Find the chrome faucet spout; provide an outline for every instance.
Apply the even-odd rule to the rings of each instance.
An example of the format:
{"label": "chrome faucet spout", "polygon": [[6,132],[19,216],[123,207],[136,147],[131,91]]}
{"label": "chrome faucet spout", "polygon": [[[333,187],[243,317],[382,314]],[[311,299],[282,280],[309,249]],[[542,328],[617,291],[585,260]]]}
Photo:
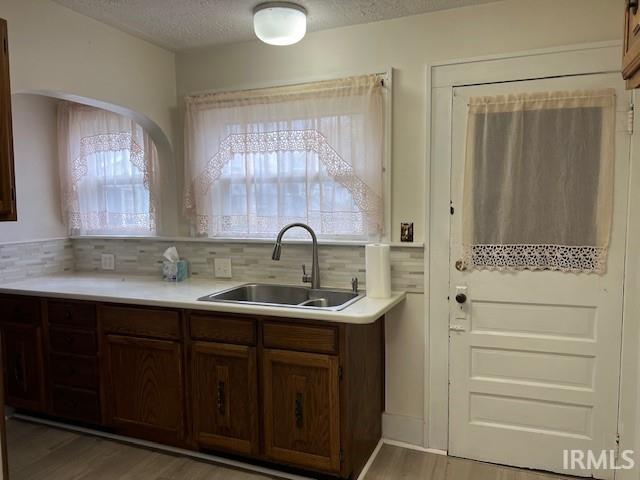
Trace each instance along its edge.
{"label": "chrome faucet spout", "polygon": [[[290,229],[296,227],[302,228],[308,231],[312,240],[312,265],[311,278],[310,282],[313,289],[320,289],[320,277],[318,255],[318,246],[317,237],[313,229],[305,223],[291,223],[282,228],[278,234],[274,246],[272,254],[272,260],[276,261],[280,260],[282,245],[282,239],[284,234]],[[304,278],[303,281],[307,281]]]}

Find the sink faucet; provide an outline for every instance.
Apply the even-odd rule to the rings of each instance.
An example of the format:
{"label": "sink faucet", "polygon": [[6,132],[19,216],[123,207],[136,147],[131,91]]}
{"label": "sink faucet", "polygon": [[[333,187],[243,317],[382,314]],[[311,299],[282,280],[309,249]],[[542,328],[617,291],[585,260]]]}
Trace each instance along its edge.
{"label": "sink faucet", "polygon": [[285,232],[294,227],[300,227],[308,231],[312,239],[312,265],[311,276],[309,277],[304,270],[304,265],[303,268],[303,282],[307,283],[311,283],[311,287],[314,289],[320,289],[320,278],[318,256],[318,246],[316,234],[311,227],[303,223],[292,223],[282,228],[277,236],[272,255],[272,260],[276,261],[280,260],[282,245],[282,238]]}

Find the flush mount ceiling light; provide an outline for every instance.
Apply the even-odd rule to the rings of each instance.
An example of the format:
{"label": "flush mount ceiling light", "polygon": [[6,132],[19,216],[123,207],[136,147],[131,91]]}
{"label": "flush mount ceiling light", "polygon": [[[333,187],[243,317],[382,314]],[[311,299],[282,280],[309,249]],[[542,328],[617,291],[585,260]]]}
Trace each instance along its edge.
{"label": "flush mount ceiling light", "polygon": [[306,10],[302,7],[293,3],[283,2],[268,2],[258,5],[254,10],[254,31],[259,39],[268,44],[281,46],[294,44],[300,41],[306,35]]}

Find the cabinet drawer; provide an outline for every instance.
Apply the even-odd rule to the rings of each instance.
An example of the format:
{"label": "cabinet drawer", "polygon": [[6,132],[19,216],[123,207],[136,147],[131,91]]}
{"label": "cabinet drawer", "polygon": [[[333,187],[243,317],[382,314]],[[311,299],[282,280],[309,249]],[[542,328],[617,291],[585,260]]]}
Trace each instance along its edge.
{"label": "cabinet drawer", "polygon": [[248,345],[256,345],[256,321],[249,319],[237,318],[199,313],[190,313],[190,333],[192,338],[200,340],[209,340],[224,343],[230,343]]}
{"label": "cabinet drawer", "polygon": [[58,387],[54,387],[52,391],[52,407],[54,415],[67,418],[85,421],[93,423],[99,422],[100,418],[99,396],[95,393],[70,388]]}
{"label": "cabinet drawer", "polygon": [[328,326],[303,325],[290,323],[272,322],[264,322],[263,327],[263,341],[265,347],[270,348],[323,353],[338,353],[338,327]]}
{"label": "cabinet drawer", "polygon": [[97,355],[97,342],[96,333],[57,328],[50,328],[49,333],[49,343],[50,347],[54,352],[76,354],[93,356]]}
{"label": "cabinet drawer", "polygon": [[50,366],[53,385],[76,387],[91,390],[97,390],[98,386],[98,366],[96,358],[79,357],[70,355],[50,354]]}
{"label": "cabinet drawer", "polygon": [[152,337],[174,339],[180,339],[182,336],[179,312],[170,310],[162,310],[137,308],[106,306],[100,306],[99,311],[102,330],[109,333],[124,334],[147,337]]}
{"label": "cabinet drawer", "polygon": [[38,324],[40,323],[40,303],[39,299],[31,297],[20,297],[0,296],[0,322]]}
{"label": "cabinet drawer", "polygon": [[47,309],[48,315],[48,322],[51,324],[57,324],[78,327],[95,328],[96,324],[96,319],[95,306],[91,304],[78,303],[54,301],[49,301]]}

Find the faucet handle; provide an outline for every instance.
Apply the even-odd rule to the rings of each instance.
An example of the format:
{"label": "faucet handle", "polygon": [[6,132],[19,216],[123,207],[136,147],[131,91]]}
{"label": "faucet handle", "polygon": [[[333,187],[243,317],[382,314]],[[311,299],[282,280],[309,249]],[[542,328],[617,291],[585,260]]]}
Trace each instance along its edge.
{"label": "faucet handle", "polygon": [[302,280],[303,283],[311,283],[312,280],[310,275],[306,273],[306,265],[304,264],[302,264],[302,269],[303,273]]}
{"label": "faucet handle", "polygon": [[354,293],[358,293],[358,279],[357,277],[353,277],[351,281],[352,289],[352,290]]}

